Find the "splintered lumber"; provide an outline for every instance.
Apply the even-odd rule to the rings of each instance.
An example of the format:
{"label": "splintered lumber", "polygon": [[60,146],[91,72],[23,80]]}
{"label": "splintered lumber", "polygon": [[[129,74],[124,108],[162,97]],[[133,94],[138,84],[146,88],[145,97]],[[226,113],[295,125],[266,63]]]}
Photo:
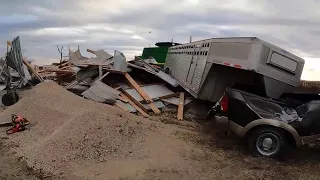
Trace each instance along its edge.
{"label": "splintered lumber", "polygon": [[154,112],[157,114],[161,113],[161,112],[155,105],[152,101],[152,100],[143,90],[133,78],[127,73],[124,74],[124,75],[129,82],[133,87],[140,95],[148,104],[153,111]]}
{"label": "splintered lumber", "polygon": [[36,72],[28,62],[23,59],[23,62],[27,67],[35,76],[36,78],[42,82],[44,81],[42,77]]}
{"label": "splintered lumber", "polygon": [[118,90],[123,93],[122,94],[128,98],[126,99],[129,99],[133,102],[141,109],[146,113],[149,111],[138,101],[134,98],[127,92],[123,89],[122,88]]}
{"label": "splintered lumber", "polygon": [[134,108],[140,113],[141,113],[143,117],[148,117],[148,114],[143,110],[136,104],[131,100],[128,98],[130,97],[128,97],[122,93],[120,95],[121,98],[129,102],[130,105]]}
{"label": "splintered lumber", "polygon": [[147,103],[150,103],[152,100],[151,99],[143,90],[133,78],[127,73],[125,73],[125,76],[126,78],[133,87],[140,95]]}
{"label": "splintered lumber", "polygon": [[185,100],[184,95],[185,95],[184,92],[180,92],[180,96],[178,108],[177,119],[179,120],[183,120],[184,103],[184,98]]}

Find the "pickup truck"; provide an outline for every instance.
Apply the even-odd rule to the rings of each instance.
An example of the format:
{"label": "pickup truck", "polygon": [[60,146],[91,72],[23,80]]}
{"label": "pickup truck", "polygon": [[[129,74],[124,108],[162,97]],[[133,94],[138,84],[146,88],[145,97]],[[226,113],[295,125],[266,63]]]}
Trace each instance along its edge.
{"label": "pickup truck", "polygon": [[311,101],[296,107],[290,107],[286,102],[266,98],[242,91],[229,88],[216,104],[209,112],[209,117],[215,117],[215,119],[224,119],[227,123],[229,128],[237,135],[244,138],[247,144],[248,150],[255,156],[280,157],[294,147],[299,147],[314,141],[320,138],[320,101]]}

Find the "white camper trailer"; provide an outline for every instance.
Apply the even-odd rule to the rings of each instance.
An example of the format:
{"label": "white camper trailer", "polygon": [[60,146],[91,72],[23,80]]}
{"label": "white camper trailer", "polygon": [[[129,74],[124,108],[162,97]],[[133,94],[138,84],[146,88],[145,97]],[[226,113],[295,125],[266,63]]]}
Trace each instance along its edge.
{"label": "white camper trailer", "polygon": [[243,37],[239,38],[215,38],[169,47],[165,65],[165,71],[175,78],[182,87],[195,97],[199,99],[215,102],[221,97],[226,87],[236,87],[247,88],[252,87],[260,93],[264,92],[267,97],[277,98],[283,93],[291,88],[299,85],[300,80],[305,60],[274,45],[254,37]]}

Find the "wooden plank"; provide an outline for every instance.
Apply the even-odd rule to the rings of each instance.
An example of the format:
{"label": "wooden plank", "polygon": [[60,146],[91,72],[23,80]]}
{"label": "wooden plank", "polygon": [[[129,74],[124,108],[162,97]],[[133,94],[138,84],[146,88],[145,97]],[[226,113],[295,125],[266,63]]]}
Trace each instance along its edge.
{"label": "wooden plank", "polygon": [[176,97],[179,96],[180,93],[178,92],[176,93],[167,95],[159,97],[159,99],[167,99],[172,97]]}
{"label": "wooden plank", "polygon": [[157,114],[161,113],[161,112],[155,105],[152,101],[152,100],[143,90],[131,76],[127,73],[125,73],[125,76],[126,78],[133,87],[141,96],[148,104],[153,111],[153,112]]}
{"label": "wooden plank", "polygon": [[129,110],[124,106],[120,103],[118,102],[117,101],[114,105],[127,112],[129,112]]}
{"label": "wooden plank", "polygon": [[142,114],[143,117],[148,117],[148,114],[136,104],[131,100],[130,99],[130,98],[126,96],[122,93],[119,95],[124,99],[128,101],[131,106],[135,108],[138,112]]}
{"label": "wooden plank", "polygon": [[184,92],[180,92],[180,96],[178,108],[177,119],[179,120],[183,120],[184,103],[185,96],[184,98],[185,95]]}
{"label": "wooden plank", "polygon": [[39,80],[42,82],[44,81],[42,77],[38,74],[28,62],[23,59],[22,59],[24,64],[27,66],[27,67],[38,79]]}
{"label": "wooden plank", "polygon": [[132,86],[140,95],[147,103],[150,103],[152,100],[151,99],[143,90],[133,78],[127,73],[125,73],[125,76],[126,78]]}
{"label": "wooden plank", "polygon": [[120,96],[117,98],[123,102],[128,103],[128,99],[124,98],[121,96]]}
{"label": "wooden plank", "polygon": [[96,82],[100,81],[105,78],[109,73],[110,75],[110,72],[106,72],[103,76],[96,78],[93,82],[93,84]]}
{"label": "wooden plank", "polygon": [[123,94],[129,99],[132,101],[140,108],[145,112],[147,113],[148,111],[140,102],[135,99],[128,93],[123,89],[121,89],[123,88],[119,89],[122,93]]}
{"label": "wooden plank", "polygon": [[148,104],[153,111],[154,113],[159,114],[162,112],[157,108],[153,102],[151,102]]}

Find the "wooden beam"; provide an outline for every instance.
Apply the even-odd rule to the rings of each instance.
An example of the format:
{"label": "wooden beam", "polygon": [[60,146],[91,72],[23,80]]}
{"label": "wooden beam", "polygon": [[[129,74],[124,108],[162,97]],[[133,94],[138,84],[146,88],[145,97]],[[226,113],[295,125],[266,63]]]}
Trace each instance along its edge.
{"label": "wooden beam", "polygon": [[159,114],[162,112],[157,108],[153,102],[151,102],[148,104],[153,111],[154,113]]}
{"label": "wooden beam", "polygon": [[118,97],[120,101],[121,100],[123,102],[128,103],[129,102],[127,98],[124,98],[121,96]]}
{"label": "wooden beam", "polygon": [[119,89],[122,93],[123,94],[129,99],[132,101],[140,108],[146,113],[149,111],[140,103],[140,102],[135,99],[128,93],[123,89],[121,89],[123,88]]}
{"label": "wooden beam", "polygon": [[28,62],[23,59],[22,59],[24,64],[25,64],[30,71],[36,76],[39,81],[40,79],[40,82],[44,82],[43,78],[38,74]]}
{"label": "wooden beam", "polygon": [[147,103],[150,103],[152,100],[151,99],[143,90],[133,78],[127,73],[125,73],[125,76],[126,78],[132,86],[140,95]]}
{"label": "wooden beam", "polygon": [[174,97],[178,97],[180,93],[178,92],[176,93],[167,95],[159,97],[159,99],[166,99]]}
{"label": "wooden beam", "polygon": [[110,72],[106,72],[105,74],[94,81],[94,82],[103,80],[109,73],[110,75]]}
{"label": "wooden beam", "polygon": [[125,76],[126,78],[133,87],[141,96],[148,104],[153,111],[153,112],[157,114],[161,113],[161,112],[155,105],[152,101],[152,100],[143,90],[131,76],[127,73],[125,73]]}
{"label": "wooden beam", "polygon": [[126,96],[122,93],[119,95],[124,99],[128,101],[130,105],[136,109],[140,114],[142,114],[143,117],[148,117],[148,114],[143,110],[136,104]]}
{"label": "wooden beam", "polygon": [[183,120],[184,103],[185,98],[184,95],[185,95],[184,92],[180,92],[180,96],[178,108],[177,119],[179,120]]}

